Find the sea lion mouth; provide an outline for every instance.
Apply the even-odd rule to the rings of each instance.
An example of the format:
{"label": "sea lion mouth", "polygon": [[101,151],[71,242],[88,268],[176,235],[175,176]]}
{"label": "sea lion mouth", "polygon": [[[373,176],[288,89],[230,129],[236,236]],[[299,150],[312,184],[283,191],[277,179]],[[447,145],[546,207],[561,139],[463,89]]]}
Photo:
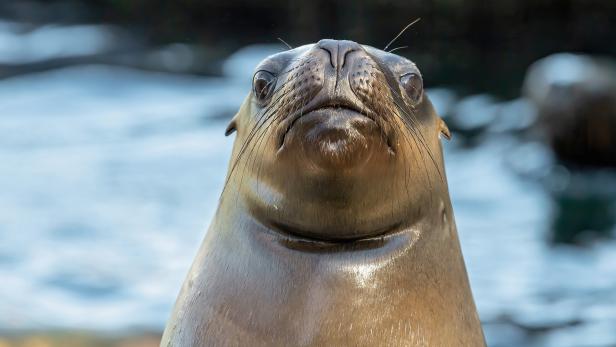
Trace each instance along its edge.
{"label": "sea lion mouth", "polygon": [[383,139],[390,153],[394,153],[390,144],[390,140],[385,131],[382,123],[384,120],[373,111],[365,107],[360,106],[355,103],[344,98],[334,98],[310,104],[284,118],[280,125],[280,130],[278,152],[282,152],[292,131],[300,125],[304,128],[304,138],[313,144],[320,143],[320,147],[327,152],[335,153],[349,151],[347,144],[363,142],[363,147],[368,146],[365,138],[374,135]]}
{"label": "sea lion mouth", "polygon": [[284,146],[286,137],[291,130],[301,118],[310,116],[313,112],[320,111],[327,112],[333,115],[340,113],[345,113],[348,117],[353,115],[366,117],[374,122],[374,119],[367,114],[369,114],[368,110],[363,110],[352,102],[344,98],[338,98],[336,99],[328,99],[318,102],[310,104],[291,114],[284,119],[282,123],[284,129],[280,137],[280,141],[279,149]]}

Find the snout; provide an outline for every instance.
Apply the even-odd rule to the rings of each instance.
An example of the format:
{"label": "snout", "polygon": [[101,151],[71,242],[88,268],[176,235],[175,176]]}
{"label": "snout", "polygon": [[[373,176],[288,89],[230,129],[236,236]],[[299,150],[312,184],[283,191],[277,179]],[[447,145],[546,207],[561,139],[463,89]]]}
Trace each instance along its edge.
{"label": "snout", "polygon": [[[299,150],[310,157],[321,166],[327,166],[333,168],[350,167],[366,161],[375,152],[383,152],[384,156],[394,153],[391,147],[390,135],[391,127],[387,125],[387,115],[384,111],[386,82],[375,61],[362,46],[350,40],[320,40],[297,61],[297,69],[284,84],[293,89],[287,92],[292,95],[299,90],[302,94],[293,98],[297,100],[294,107],[279,124],[279,153]],[[319,71],[319,76],[314,77],[315,71]]]}

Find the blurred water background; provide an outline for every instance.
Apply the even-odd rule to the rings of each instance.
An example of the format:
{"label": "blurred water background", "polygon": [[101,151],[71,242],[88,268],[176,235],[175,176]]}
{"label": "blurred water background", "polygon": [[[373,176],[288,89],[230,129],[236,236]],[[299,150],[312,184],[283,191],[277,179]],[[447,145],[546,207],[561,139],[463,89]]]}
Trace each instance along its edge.
{"label": "blurred water background", "polygon": [[[440,0],[415,5],[395,0],[358,2],[352,5],[334,1],[296,2],[188,1],[149,3],[142,1],[27,1],[0,3],[0,346],[155,346],[181,285],[215,210],[224,179],[233,139],[224,137],[224,129],[250,88],[252,69],[265,56],[286,49],[275,39],[279,36],[295,46],[327,37],[345,38],[382,48],[408,21],[420,16],[423,20],[397,42],[409,48],[397,52],[417,62],[423,72],[430,97],[455,134],[453,140],[444,144],[448,179],[469,277],[490,347],[537,346],[616,346],[616,176],[614,166],[616,147],[616,72],[612,60],[616,55],[616,5],[609,1],[501,1],[489,4]],[[598,147],[577,144],[572,151],[566,139],[603,138]],[[571,119],[593,119],[601,115],[581,136]]]}

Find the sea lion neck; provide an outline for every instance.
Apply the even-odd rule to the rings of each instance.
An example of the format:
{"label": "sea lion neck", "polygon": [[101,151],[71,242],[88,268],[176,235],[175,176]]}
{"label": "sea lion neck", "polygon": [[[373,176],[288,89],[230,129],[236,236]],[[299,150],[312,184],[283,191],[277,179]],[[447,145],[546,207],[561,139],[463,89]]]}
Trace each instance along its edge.
{"label": "sea lion neck", "polygon": [[[229,237],[247,240],[251,243],[258,243],[262,247],[276,253],[285,250],[291,252],[300,252],[306,254],[312,254],[316,257],[327,254],[332,257],[342,256],[344,259],[362,261],[369,257],[383,257],[391,260],[406,253],[411,252],[419,241],[431,243],[433,238],[438,243],[440,232],[450,236],[453,227],[451,218],[440,218],[435,215],[413,221],[409,223],[396,225],[375,236],[353,239],[323,239],[307,237],[302,234],[287,230],[284,226],[264,221],[253,214],[247,206],[241,200],[222,201],[214,221],[213,225],[230,231]],[[225,216],[225,218],[218,218],[218,216]]]}
{"label": "sea lion neck", "polygon": [[[350,182],[336,182],[332,187],[320,182],[321,190],[306,189],[309,191],[297,190],[295,194],[289,194],[276,190],[276,186],[269,186],[266,182],[247,179],[243,184],[241,189],[226,194],[226,199],[220,202],[224,208],[233,210],[242,205],[241,212],[247,214],[246,219],[253,220],[267,228],[270,232],[281,235],[285,239],[301,244],[342,244],[361,241],[363,245],[374,244],[426,223],[440,225],[444,214],[448,214],[451,221],[451,211],[449,199],[424,199],[419,191],[416,196],[398,204],[387,201],[388,193],[384,191],[379,195],[383,201],[380,206],[366,207],[365,201],[369,199],[364,188],[360,186],[357,194],[342,192],[346,188],[354,188]],[[420,199],[413,206],[414,199]]]}
{"label": "sea lion neck", "polygon": [[[303,244],[273,232],[246,213],[242,204],[223,203],[218,211],[177,303],[174,324],[169,324],[163,338],[163,346],[172,346],[173,342],[198,341],[190,345],[203,346],[235,336],[244,345],[302,345],[309,346],[332,345],[348,346],[363,345],[379,345],[388,340],[393,345],[424,346],[481,346],[483,339],[469,288],[454,226],[449,222],[444,228],[427,220],[377,243],[358,241],[339,244]],[[391,327],[405,326],[391,335]]]}

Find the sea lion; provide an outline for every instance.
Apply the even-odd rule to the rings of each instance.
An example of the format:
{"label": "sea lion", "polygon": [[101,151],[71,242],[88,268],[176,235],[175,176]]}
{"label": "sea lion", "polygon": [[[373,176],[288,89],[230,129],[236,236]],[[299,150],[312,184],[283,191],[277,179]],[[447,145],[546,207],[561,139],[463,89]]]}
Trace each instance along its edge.
{"label": "sea lion", "polygon": [[536,108],[538,115],[537,128],[545,141],[553,151],[557,159],[566,166],[573,169],[585,169],[601,167],[616,167],[616,64],[612,59],[571,53],[557,53],[541,59],[530,66],[526,75],[522,92]]}
{"label": "sea lion", "polygon": [[160,346],[485,346],[484,338],[467,277],[447,187],[439,137],[450,135],[423,90],[422,75],[414,63],[400,56],[349,41],[323,40],[267,57],[254,71],[253,89],[228,127],[227,133],[238,131],[225,184],[216,215],[181,290]]}

